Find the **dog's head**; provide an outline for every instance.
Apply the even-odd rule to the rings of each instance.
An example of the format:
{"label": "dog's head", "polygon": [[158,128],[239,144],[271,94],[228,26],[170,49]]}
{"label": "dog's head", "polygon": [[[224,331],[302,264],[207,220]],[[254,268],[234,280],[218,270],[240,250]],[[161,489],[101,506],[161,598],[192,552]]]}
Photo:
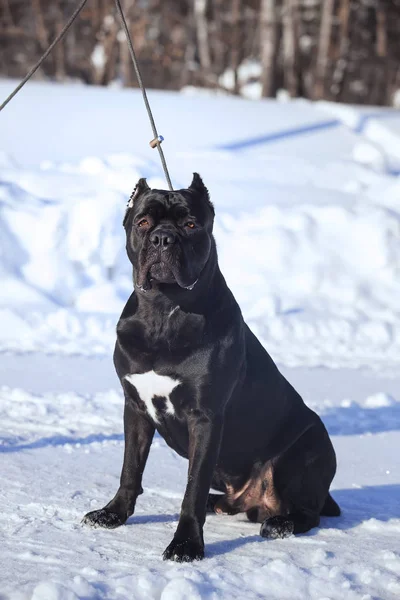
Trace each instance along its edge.
{"label": "dog's head", "polygon": [[176,284],[182,288],[191,289],[197,281],[210,256],[212,244],[212,233],[214,214],[213,206],[210,201],[208,191],[199,175],[195,173],[190,188],[173,191],[150,189],[145,179],[140,179],[129,201],[124,221],[127,239],[127,254],[134,267],[135,284],[144,292],[152,287],[152,282],[166,284]]}

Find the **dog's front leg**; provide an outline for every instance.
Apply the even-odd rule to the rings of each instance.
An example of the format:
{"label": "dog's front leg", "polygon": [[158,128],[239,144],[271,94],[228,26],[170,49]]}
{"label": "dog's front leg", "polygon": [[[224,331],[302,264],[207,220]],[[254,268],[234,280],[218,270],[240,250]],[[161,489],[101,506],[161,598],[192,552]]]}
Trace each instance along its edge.
{"label": "dog's front leg", "polygon": [[207,500],[213,474],[217,460],[222,433],[222,416],[209,416],[198,410],[194,410],[189,419],[189,460],[188,481],[181,509],[180,517],[177,529],[173,539],[162,555],[164,559],[170,559],[180,562],[188,562],[202,559],[204,555],[203,527],[205,520]]}
{"label": "dog's front leg", "polygon": [[90,512],[83,518],[83,523],[96,527],[115,528],[125,523],[129,516],[133,514],[137,497],[143,492],[141,484],[143,473],[154,434],[155,429],[153,425],[145,416],[134,409],[128,396],[125,397],[124,422],[125,445],[124,458],[120,481],[120,486],[115,496],[104,508]]}

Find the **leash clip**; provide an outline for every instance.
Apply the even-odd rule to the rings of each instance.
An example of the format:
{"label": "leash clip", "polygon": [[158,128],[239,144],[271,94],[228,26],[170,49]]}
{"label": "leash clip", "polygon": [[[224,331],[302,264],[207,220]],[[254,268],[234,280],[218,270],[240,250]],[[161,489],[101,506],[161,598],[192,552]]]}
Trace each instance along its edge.
{"label": "leash clip", "polygon": [[164,138],[162,135],[158,135],[158,136],[149,142],[150,146],[154,149],[157,145],[161,144],[164,140]]}

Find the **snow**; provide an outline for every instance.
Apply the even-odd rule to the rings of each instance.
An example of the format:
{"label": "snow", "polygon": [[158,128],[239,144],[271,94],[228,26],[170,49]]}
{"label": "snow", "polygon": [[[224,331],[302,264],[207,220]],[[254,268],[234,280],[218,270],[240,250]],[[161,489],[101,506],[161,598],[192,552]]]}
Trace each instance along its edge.
{"label": "snow", "polygon": [[[103,506],[116,492],[123,453],[122,396],[111,358],[117,318],[132,288],[131,270],[125,254],[122,220],[128,198],[138,178],[145,175],[152,187],[166,187],[157,154],[147,144],[152,137],[138,91],[30,83],[4,111],[0,120],[0,381],[0,519],[4,536],[0,550],[0,597],[9,600],[259,598],[313,600],[396,598],[400,595],[400,479],[399,470],[400,392],[398,366],[400,355],[400,226],[400,113],[394,110],[294,101],[250,101],[220,96],[149,92],[175,187],[188,186],[193,171],[201,172],[217,211],[215,231],[221,266],[247,320],[291,382],[326,423],[338,455],[338,472],[332,490],[344,513],[338,519],[323,518],[321,527],[301,537],[265,541],[244,517],[208,516],[205,529],[206,559],[200,563],[180,566],[160,559],[175,529],[188,470],[185,461],[171,451],[159,436],[154,439],[136,514],[120,530],[90,530],[79,525],[86,511]],[[6,96],[14,82],[0,81],[0,97]],[[252,76],[252,64],[242,77]]]}
{"label": "snow", "polygon": [[[153,92],[152,103],[166,138],[165,149],[175,185],[188,186],[192,171],[199,170],[210,190],[218,212],[215,229],[222,268],[249,322],[277,359],[293,365],[308,364],[354,365],[387,362],[395,364],[400,351],[399,284],[399,180],[393,173],[396,145],[385,141],[396,134],[397,112],[386,109],[362,110],[323,103],[266,101],[249,103],[242,99],[180,96]],[[0,306],[10,308],[9,288],[24,287],[17,296],[24,305],[32,303],[32,312],[18,311],[16,318],[25,322],[24,334],[17,326],[15,339],[10,338],[9,327],[0,332],[0,348],[81,353],[109,352],[114,338],[114,320],[107,315],[119,313],[132,288],[130,266],[126,258],[121,223],[127,199],[137,179],[145,174],[154,188],[166,186],[156,156],[148,147],[148,125],[137,92],[39,84],[29,85],[30,104],[25,103],[25,91],[8,107],[7,118],[1,121],[3,146],[1,202],[2,270],[9,283],[0,293]],[[381,145],[372,147],[368,127],[378,122],[382,132]],[[45,121],[32,116],[42,106],[50,106]],[[4,93],[11,86],[8,82],[0,85]],[[208,115],[203,119],[193,119],[193,114]],[[16,127],[22,135],[12,135]]]}
{"label": "snow", "polygon": [[[84,529],[79,524],[83,514],[109,500],[117,488],[123,450],[122,417],[123,400],[109,359],[73,357],[56,361],[53,356],[25,355],[17,370],[14,357],[8,356],[2,377],[11,387],[3,387],[0,396],[0,421],[7,435],[3,436],[1,481],[3,540],[2,590],[6,598],[75,598],[176,598],[273,598],[395,598],[399,590],[400,560],[400,494],[398,457],[393,451],[397,444],[400,421],[398,393],[383,407],[378,399],[398,389],[400,380],[342,370],[333,372],[322,369],[283,369],[313,408],[318,407],[332,435],[340,464],[333,493],[343,509],[343,516],[338,519],[323,518],[322,527],[304,536],[285,540],[269,541],[258,536],[258,528],[243,517],[208,516],[205,530],[207,560],[193,565],[175,565],[161,560],[161,553],[169,542],[176,525],[186,477],[185,461],[172,452],[158,436],[154,440],[144,479],[145,493],[139,499],[136,513],[123,528],[112,531]],[[27,392],[14,386],[21,382],[22,371]],[[353,395],[350,387],[357,387],[358,394]],[[95,392],[85,392],[91,386]],[[43,375],[47,370],[48,382]]]}

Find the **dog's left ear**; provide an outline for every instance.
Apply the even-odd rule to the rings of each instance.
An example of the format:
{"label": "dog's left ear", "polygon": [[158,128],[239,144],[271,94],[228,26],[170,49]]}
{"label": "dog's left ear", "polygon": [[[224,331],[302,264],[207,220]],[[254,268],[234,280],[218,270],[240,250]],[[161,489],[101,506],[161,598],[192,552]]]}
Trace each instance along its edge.
{"label": "dog's left ear", "polygon": [[151,188],[148,186],[146,178],[140,178],[135,187],[130,197],[128,202],[126,211],[123,222],[123,226],[125,226],[128,215],[130,210],[133,206],[135,201],[139,195]]}
{"label": "dog's left ear", "polygon": [[214,215],[214,208],[211,202],[209,192],[202,179],[199,174],[195,172],[193,175],[193,179],[188,189],[192,191],[196,192],[202,196],[207,202]]}

